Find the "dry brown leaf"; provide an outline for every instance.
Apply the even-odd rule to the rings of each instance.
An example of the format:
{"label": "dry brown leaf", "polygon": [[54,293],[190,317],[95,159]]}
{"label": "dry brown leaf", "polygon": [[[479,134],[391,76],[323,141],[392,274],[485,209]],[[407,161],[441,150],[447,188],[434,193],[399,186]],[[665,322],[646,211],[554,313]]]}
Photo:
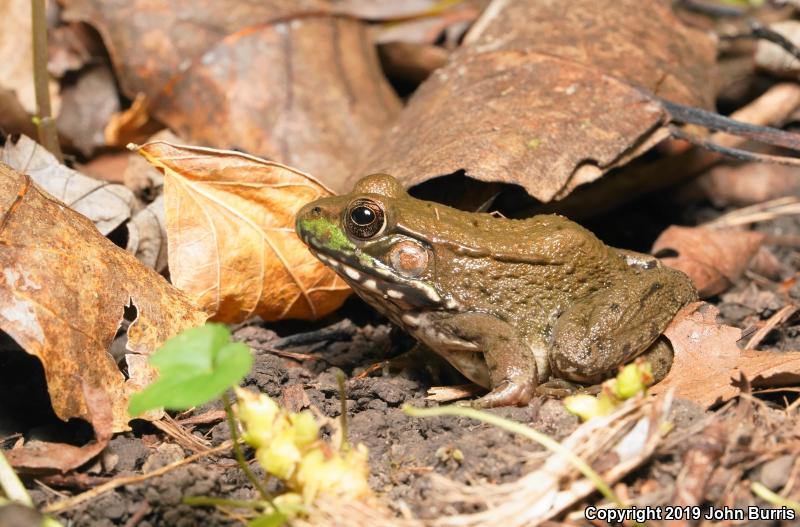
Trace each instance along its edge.
{"label": "dry brown leaf", "polygon": [[128,152],[114,152],[100,155],[83,164],[76,163],[75,166],[80,172],[92,178],[113,183],[117,183],[124,184],[124,175],[130,159],[138,157]]}
{"label": "dry brown leaf", "polygon": [[661,0],[580,0],[565,2],[557,0],[493,1],[465,37],[465,45],[452,54],[447,65],[435,71],[417,91],[394,125],[376,144],[352,179],[371,172],[387,172],[399,177],[406,187],[443,175],[465,170],[468,176],[485,181],[521,184],[533,197],[545,202],[562,197],[579,185],[600,177],[604,172],[627,161],[664,137],[662,110],[641,92],[640,88],[675,102],[708,108],[713,106],[712,78],[716,47],[710,35],[684,26]]}
{"label": "dry brown leaf", "polygon": [[136,256],[139,261],[146,266],[154,269],[158,272],[162,272],[167,268],[168,262],[166,216],[163,195],[161,195],[146,207],[135,214],[127,224],[128,236],[127,250]]}
{"label": "dry brown leaf", "polygon": [[[123,2],[110,2],[106,0],[62,0],[64,7],[63,20],[88,22],[97,29],[106,45],[116,71],[123,93],[132,99],[143,92],[151,101],[155,100],[186,63],[200,56],[221,39],[240,30],[279,19],[285,20],[294,16],[327,11],[327,3],[321,0],[261,0],[254,2],[243,2],[239,0],[217,0],[213,2],[198,2],[194,0],[135,0]],[[28,0],[15,0],[22,3]]]}
{"label": "dry brown leaf", "polygon": [[56,120],[59,134],[69,145],[78,150],[86,157],[90,157],[96,149],[105,146],[104,129],[111,118],[120,108],[119,98],[113,76],[109,67],[101,64],[81,72],[76,82],[65,87],[62,93],[62,108]]}
{"label": "dry brown leaf", "polygon": [[114,420],[111,401],[108,394],[103,388],[93,387],[76,375],[74,382],[82,389],[89,416],[87,420],[91,423],[95,434],[95,441],[82,446],[78,446],[62,443],[53,443],[34,440],[28,441],[25,445],[3,452],[12,465],[19,469],[40,472],[44,470],[56,470],[63,472],[79,467],[87,462],[103,451],[112,436]]}
{"label": "dry brown leaf", "polygon": [[689,399],[705,406],[730,399],[740,393],[739,387],[734,383],[743,375],[755,385],[766,386],[776,386],[800,383],[800,352],[795,351],[777,352],[767,352],[738,349],[737,342],[741,336],[741,329],[717,323],[718,310],[710,304],[696,302],[682,309],[664,333],[673,345],[675,355],[673,364],[667,377],[651,388],[650,392],[657,395],[665,394],[670,388],[675,388],[677,397]]}
{"label": "dry brown leaf", "polygon": [[[34,114],[36,110],[35,92],[33,78],[32,32],[31,1],[27,0],[3,0],[0,4],[0,67],[0,87],[14,91],[22,107],[30,114]],[[48,83],[53,115],[58,115],[60,106],[59,86],[51,78]]]}
{"label": "dry brown leaf", "polygon": [[365,25],[354,18],[331,16],[328,3],[321,0],[270,0],[244,3],[234,0],[199,3],[186,0],[138,0],[122,5],[101,0],[67,0],[66,18],[90,21],[104,37],[124,91],[131,97],[144,93],[152,104],[151,114],[190,143],[245,151],[273,159],[315,174],[341,191],[340,182],[353,170],[357,156],[371,146],[400,109],[400,101],[383,76]]}
{"label": "dry brown leaf", "polygon": [[168,102],[154,109],[156,117],[193,144],[202,144],[219,148],[233,148],[272,159],[310,173],[316,174],[336,190],[344,190],[341,185],[363,151],[370,148],[400,110],[399,100],[381,73],[375,48],[370,45],[365,26],[356,20],[323,16],[293,20],[241,31],[222,40],[197,60],[171,84]]}
{"label": "dry brown leaf", "polygon": [[719,165],[691,182],[692,187],[697,187],[716,207],[722,207],[730,205],[739,206],[746,206],[793,194],[800,188],[800,169],[790,166],[761,163],[746,163],[737,165]]}
{"label": "dry brown leaf", "polygon": [[124,147],[131,143],[143,142],[164,127],[149,116],[149,103],[145,95],[140,93],[135,98],[130,108],[112,115],[104,131],[105,141],[108,146]]}
{"label": "dry brown leaf", "polygon": [[713,296],[726,290],[738,279],[747,268],[751,259],[755,255],[765,238],[763,233],[750,231],[728,230],[715,230],[698,227],[689,227],[671,226],[662,233],[654,243],[652,253],[659,257],[664,264],[684,272],[690,277],[701,298]]}
{"label": "dry brown leaf", "polygon": [[74,210],[90,219],[102,234],[107,234],[129,218],[136,201],[132,191],[121,185],[111,184],[88,177],[59,163],[51,153],[26,136],[21,136],[16,143],[8,142],[0,150],[0,161],[20,172],[30,175],[39,186]]}
{"label": "dry brown leaf", "polygon": [[[0,281],[0,327],[27,351],[42,361],[53,410],[63,420],[75,417],[91,420],[93,416],[80,385],[104,389],[111,401],[114,432],[127,429],[127,394],[150,382],[155,374],[146,364],[147,356],[168,338],[186,328],[202,324],[206,317],[188,298],[153,271],[142,266],[134,257],[103,237],[89,220],[53,198],[29,178],[0,163],[0,265],[3,271]],[[128,329],[127,360],[130,379],[126,381],[108,351],[128,304],[136,306],[137,318]]]}
{"label": "dry brown leaf", "polygon": [[163,171],[170,272],[173,283],[188,294],[217,321],[238,322],[257,315],[268,321],[289,318],[318,318],[338,308],[351,291],[336,274],[313,257],[294,232],[294,214],[309,201],[331,194],[325,187],[309,175],[283,165],[235,152],[174,145],[164,142],[152,142],[137,148],[138,152]]}

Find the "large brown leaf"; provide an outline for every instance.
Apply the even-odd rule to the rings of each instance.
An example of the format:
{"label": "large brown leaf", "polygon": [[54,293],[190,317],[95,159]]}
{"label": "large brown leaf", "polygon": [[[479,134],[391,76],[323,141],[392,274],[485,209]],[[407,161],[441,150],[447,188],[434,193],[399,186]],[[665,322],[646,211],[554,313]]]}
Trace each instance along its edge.
{"label": "large brown leaf", "polygon": [[[0,281],[0,327],[11,336],[29,353],[39,358],[43,366],[52,404],[56,414],[63,419],[78,417],[92,421],[95,415],[88,408],[82,386],[101,388],[109,395],[114,431],[127,429],[127,394],[151,381],[154,373],[146,366],[146,357],[164,341],[185,328],[201,324],[207,317],[188,298],[153,271],[144,267],[131,255],[102,236],[90,221],[40,189],[31,179],[0,163],[0,265],[3,271]],[[137,309],[137,318],[128,329],[127,360],[130,379],[126,381],[108,351],[127,306],[131,304]]]}
{"label": "large brown leaf", "polygon": [[104,36],[125,92],[132,96],[141,91],[150,99],[152,114],[191,143],[248,151],[314,173],[338,190],[363,150],[368,149],[400,110],[399,100],[383,77],[374,47],[363,23],[355,19],[329,15],[326,2],[282,0],[246,3],[231,1],[197,3],[184,1],[108,2],[97,0],[68,0],[67,17],[91,21]]}
{"label": "large brown leaf", "polygon": [[690,277],[701,298],[711,297],[728,289],[744,272],[766,237],[764,233],[752,231],[730,230],[718,230],[700,227],[690,227],[672,226],[661,233],[654,243],[652,252],[658,256],[664,254],[660,259],[664,264],[683,272]]}
{"label": "large brown leaf", "polygon": [[800,351],[770,352],[751,350],[740,350],[737,344],[742,330],[716,322],[718,310],[712,305],[698,302],[685,307],[675,318],[664,333],[673,345],[675,357],[668,376],[651,388],[650,393],[662,394],[674,387],[676,396],[686,398],[705,406],[730,399],[741,392],[735,383],[742,375],[756,386],[779,386],[800,383]]}
{"label": "large brown leaf", "polygon": [[712,79],[715,56],[714,42],[707,34],[685,27],[661,0],[517,0],[495,0],[474,24],[462,48],[452,55],[448,64],[433,73],[418,90],[395,124],[374,147],[354,178],[368,172],[389,172],[400,178],[407,187],[434,177],[465,170],[467,175],[485,181],[518,183],[541,202],[563,197],[578,185],[594,180],[660,140],[664,113],[641,89],[676,102],[708,108],[713,105]]}
{"label": "large brown leaf", "polygon": [[257,314],[267,321],[288,318],[319,318],[339,307],[351,291],[336,274],[313,257],[294,232],[294,219],[296,211],[311,200],[331,194],[326,188],[310,176],[286,166],[235,152],[174,145],[164,142],[150,142],[138,148],[138,152],[163,171],[170,274],[174,284],[187,293],[216,320],[236,323]]}

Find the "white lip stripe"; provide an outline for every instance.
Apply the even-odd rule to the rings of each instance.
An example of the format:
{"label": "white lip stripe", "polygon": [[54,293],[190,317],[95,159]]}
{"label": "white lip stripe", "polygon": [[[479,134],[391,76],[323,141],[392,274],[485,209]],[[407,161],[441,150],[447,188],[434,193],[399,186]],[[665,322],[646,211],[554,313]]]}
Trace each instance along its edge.
{"label": "white lip stripe", "polygon": [[343,265],[343,269],[346,275],[353,280],[357,281],[361,279],[361,273],[360,273],[355,269],[349,266],[345,265]]}
{"label": "white lip stripe", "polygon": [[403,292],[393,289],[388,289],[387,291],[387,295],[392,298],[397,299],[403,299],[405,295],[404,294]]}

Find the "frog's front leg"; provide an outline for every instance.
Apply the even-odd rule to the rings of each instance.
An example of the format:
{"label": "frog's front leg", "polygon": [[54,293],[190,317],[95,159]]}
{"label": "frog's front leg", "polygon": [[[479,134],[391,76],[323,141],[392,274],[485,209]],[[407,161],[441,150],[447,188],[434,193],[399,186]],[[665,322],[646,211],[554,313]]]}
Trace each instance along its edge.
{"label": "frog's front leg", "polygon": [[526,405],[533,396],[537,381],[537,369],[532,350],[521,337],[512,325],[492,315],[481,313],[468,312],[447,317],[437,323],[437,330],[445,340],[450,339],[461,341],[474,345],[476,350],[482,352],[488,369],[491,392],[469,403],[477,409],[511,405]]}
{"label": "frog's front leg", "polygon": [[601,290],[574,304],[559,317],[552,330],[552,341],[549,357],[552,374],[558,377],[583,383],[597,383],[616,372],[618,367],[649,350],[681,307],[696,298],[696,292],[685,274],[666,268],[636,270],[629,278],[610,288]]}

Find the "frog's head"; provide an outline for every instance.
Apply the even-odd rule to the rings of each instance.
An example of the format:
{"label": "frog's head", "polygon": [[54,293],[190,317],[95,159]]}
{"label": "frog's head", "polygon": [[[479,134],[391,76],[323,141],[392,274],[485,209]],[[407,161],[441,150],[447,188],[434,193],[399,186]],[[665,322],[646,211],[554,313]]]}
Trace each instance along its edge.
{"label": "frog's head", "polygon": [[409,197],[397,180],[390,175],[376,174],[365,177],[357,183],[350,194],[320,199],[304,206],[296,215],[296,233],[322,262],[331,267],[358,292],[368,296],[380,295],[385,300],[400,302],[416,307],[432,307],[446,304],[434,284],[434,257],[429,244],[398,226],[398,217],[417,201]]}

